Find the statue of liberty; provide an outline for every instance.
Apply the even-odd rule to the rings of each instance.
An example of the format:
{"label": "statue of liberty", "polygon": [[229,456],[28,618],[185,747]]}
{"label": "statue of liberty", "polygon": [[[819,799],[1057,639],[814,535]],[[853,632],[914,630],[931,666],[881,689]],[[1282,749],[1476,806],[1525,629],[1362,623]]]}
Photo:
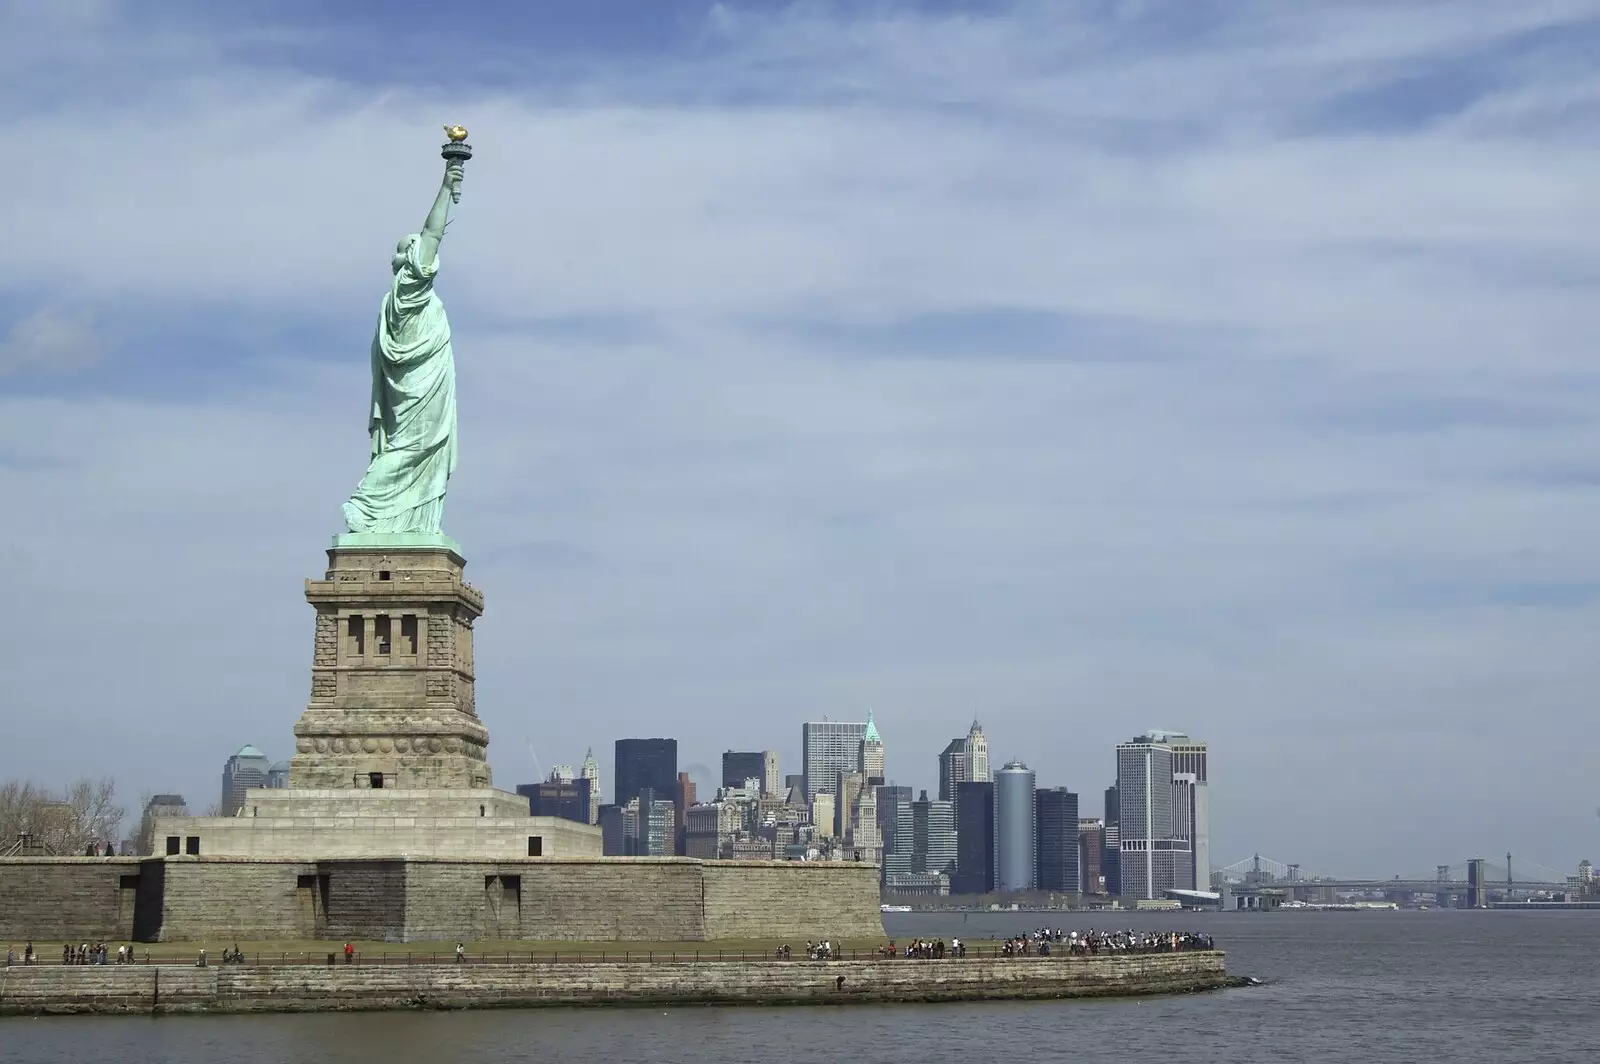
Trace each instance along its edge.
{"label": "statue of liberty", "polygon": [[357,490],[342,507],[347,527],[351,533],[441,533],[442,510],[449,479],[457,465],[457,421],[454,366],[450,329],[443,305],[433,288],[439,265],[437,254],[452,201],[458,201],[464,160],[470,157],[463,128],[451,127],[444,151],[446,166],[442,184],[420,232],[401,239],[392,260],[393,282],[383,297],[371,349],[370,462]]}

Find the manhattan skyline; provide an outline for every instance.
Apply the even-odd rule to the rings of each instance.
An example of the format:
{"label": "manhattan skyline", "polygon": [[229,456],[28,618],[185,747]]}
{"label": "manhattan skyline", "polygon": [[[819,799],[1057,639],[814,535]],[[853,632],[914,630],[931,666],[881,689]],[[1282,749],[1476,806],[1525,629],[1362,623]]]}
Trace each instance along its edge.
{"label": "manhattan skyline", "polygon": [[[1212,744],[1212,857],[1221,864],[1257,851],[1333,873],[1385,874],[1509,850],[1560,868],[1600,851],[1592,692],[1600,687],[1600,466],[1596,462],[1600,137],[1585,61],[1600,37],[1593,4],[1194,4],[1123,9],[1020,3],[753,6],[630,2],[603,19],[583,5],[481,4],[447,22],[420,4],[278,5],[273,13],[117,2],[10,6],[0,16],[1,133],[27,151],[5,217],[10,252],[0,263],[0,485],[15,609],[1,612],[0,779],[114,775],[129,806],[141,790],[211,795],[222,760],[248,742],[279,760],[305,702],[312,614],[301,597],[366,459],[361,417],[374,284],[435,165],[440,124],[473,129],[472,202],[444,250],[465,432],[446,522],[487,602],[477,633],[478,701],[498,785],[532,781],[529,737],[547,767],[631,735],[677,737],[683,765],[768,747],[799,771],[798,723],[877,717],[893,781],[934,792],[938,750],[981,719],[996,767],[1016,757],[1096,810],[1117,743],[1147,728],[1186,730]],[[439,54],[473,57],[424,80]]]}

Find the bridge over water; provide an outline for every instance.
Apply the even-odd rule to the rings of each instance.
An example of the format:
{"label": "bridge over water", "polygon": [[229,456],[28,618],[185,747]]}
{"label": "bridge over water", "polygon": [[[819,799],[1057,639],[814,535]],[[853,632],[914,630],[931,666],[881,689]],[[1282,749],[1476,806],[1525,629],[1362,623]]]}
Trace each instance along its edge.
{"label": "bridge over water", "polygon": [[[1507,856],[1504,864],[1480,858],[1463,859],[1453,863],[1436,865],[1431,872],[1398,874],[1390,878],[1364,878],[1323,874],[1296,863],[1286,863],[1255,854],[1215,870],[1228,884],[1275,888],[1314,887],[1338,890],[1390,891],[1420,893],[1455,893],[1477,887],[1511,893],[1531,893],[1568,890],[1567,874],[1541,863]],[[1476,862],[1482,870],[1474,883],[1471,869]]]}

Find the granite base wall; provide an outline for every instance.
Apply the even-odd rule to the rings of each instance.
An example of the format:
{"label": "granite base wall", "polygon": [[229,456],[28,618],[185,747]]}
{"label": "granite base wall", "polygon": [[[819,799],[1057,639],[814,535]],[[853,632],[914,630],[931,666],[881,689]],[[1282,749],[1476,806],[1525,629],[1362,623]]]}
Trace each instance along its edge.
{"label": "granite base wall", "polygon": [[133,938],[142,868],[140,858],[62,858],[40,857],[0,859],[0,938],[22,943],[30,939],[41,941],[126,941]]}
{"label": "granite base wall", "polygon": [[312,939],[386,941],[502,940],[667,942],[749,938],[780,940],[875,938],[883,934],[874,865],[778,862],[706,862],[677,858],[561,858],[493,861],[403,857],[338,860],[302,860],[204,856],[131,859],[0,859],[0,936],[22,940],[192,941]]}
{"label": "granite base wall", "polygon": [[565,963],[463,965],[196,967],[168,966],[92,967],[46,966],[0,970],[0,1014],[258,1012],[510,1007],[594,1004],[637,1005],[700,1004],[828,1004],[1129,996],[1203,991],[1231,984],[1221,952],[1188,953],[1084,958],[990,958],[935,961],[880,959],[862,961]]}

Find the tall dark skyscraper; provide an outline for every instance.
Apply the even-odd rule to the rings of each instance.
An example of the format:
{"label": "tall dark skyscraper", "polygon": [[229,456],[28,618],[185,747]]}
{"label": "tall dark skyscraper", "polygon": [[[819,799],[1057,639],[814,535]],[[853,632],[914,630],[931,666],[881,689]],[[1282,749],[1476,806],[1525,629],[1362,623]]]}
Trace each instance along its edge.
{"label": "tall dark skyscraper", "polygon": [[573,780],[550,780],[541,783],[518,785],[515,792],[529,799],[531,816],[557,817],[585,824],[589,823],[591,783],[590,779],[581,778]]}
{"label": "tall dark skyscraper", "polygon": [[677,741],[671,738],[651,738],[647,739],[618,739],[615,744],[615,763],[613,805],[625,805],[646,789],[654,791],[657,797],[671,801],[676,794],[678,782]]}
{"label": "tall dark skyscraper", "polygon": [[1119,829],[1120,803],[1117,785],[1113,785],[1105,789],[1102,842],[1101,869],[1105,879],[1107,893],[1114,896],[1121,895],[1120,860],[1120,834]]}
{"label": "tall dark skyscraper", "polygon": [[939,755],[939,796],[941,800],[958,802],[957,791],[959,783],[968,778],[967,771],[964,761],[964,736],[952,740]]}
{"label": "tall dark skyscraper", "polygon": [[1049,891],[1078,893],[1081,889],[1079,854],[1079,796],[1063,787],[1035,791],[1037,889]]}
{"label": "tall dark skyscraper", "polygon": [[761,797],[786,797],[788,788],[779,771],[778,755],[776,751],[735,751],[729,750],[722,755],[721,788],[743,788],[748,780],[753,778],[759,781]]}
{"label": "tall dark skyscraper", "polygon": [[883,785],[875,788],[876,808],[875,813],[882,852],[885,856],[883,867],[887,871],[887,857],[895,848],[895,839],[900,821],[901,808],[908,808],[914,796],[911,787],[892,785]]}
{"label": "tall dark skyscraper", "polygon": [[985,894],[994,890],[994,784],[990,782],[960,781],[955,785],[957,830],[957,866],[951,889],[953,893]]}

